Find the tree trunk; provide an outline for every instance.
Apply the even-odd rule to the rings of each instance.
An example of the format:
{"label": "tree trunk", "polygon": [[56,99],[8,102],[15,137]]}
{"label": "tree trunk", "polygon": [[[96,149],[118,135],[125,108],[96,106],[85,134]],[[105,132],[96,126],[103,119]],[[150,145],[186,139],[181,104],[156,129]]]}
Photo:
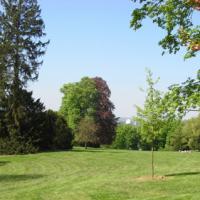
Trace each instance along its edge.
{"label": "tree trunk", "polygon": [[87,142],[85,142],[85,149],[87,149]]}
{"label": "tree trunk", "polygon": [[152,151],[151,149],[152,157],[152,180],[154,177],[154,145],[152,145]]}

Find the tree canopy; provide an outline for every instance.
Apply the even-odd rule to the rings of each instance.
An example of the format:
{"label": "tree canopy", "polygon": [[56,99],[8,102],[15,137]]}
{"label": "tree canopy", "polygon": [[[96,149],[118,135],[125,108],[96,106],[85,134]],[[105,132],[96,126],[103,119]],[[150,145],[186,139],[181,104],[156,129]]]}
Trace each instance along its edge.
{"label": "tree canopy", "polygon": [[164,121],[163,108],[161,92],[159,90],[155,89],[155,86],[159,79],[158,78],[155,82],[152,78],[152,74],[148,69],[147,74],[147,83],[148,85],[146,97],[144,105],[144,109],[138,106],[136,106],[137,110],[137,117],[136,115],[135,119],[137,122],[140,129],[142,139],[145,141],[150,144],[150,145],[153,149],[157,146],[155,146],[156,139],[157,141],[160,135],[161,135],[162,131],[161,131],[164,125]]}
{"label": "tree canopy", "polygon": [[62,103],[60,109],[61,114],[64,116],[68,123],[70,128],[75,132],[78,127],[80,120],[86,116],[93,116],[96,111],[97,104],[98,92],[96,88],[93,80],[87,77],[83,77],[80,82],[66,84],[61,88],[61,92],[63,93]]}
{"label": "tree canopy", "polygon": [[200,50],[200,26],[194,24],[193,16],[194,12],[198,12],[199,5],[198,1],[192,0],[135,0],[131,0],[137,3],[137,7],[133,10],[132,14],[131,27],[136,30],[142,27],[142,23],[145,18],[150,18],[157,26],[166,31],[166,35],[159,43],[162,47],[162,48],[170,53],[175,53],[180,50],[181,47],[185,46],[187,51],[185,57],[188,58],[196,55],[197,51]]}
{"label": "tree canopy", "polygon": [[[167,51],[170,53],[177,53],[181,47],[186,47],[186,51],[185,58],[190,58],[195,56],[200,49],[200,26],[196,24],[193,17],[196,12],[200,12],[200,5],[199,1],[193,0],[162,0],[164,1],[156,0],[132,0],[138,3],[136,8],[133,10],[132,15],[131,26],[135,31],[142,27],[142,23],[144,19],[149,18],[160,28],[166,31],[166,35],[159,43],[165,51]],[[176,84],[170,87],[170,91],[168,93],[165,98],[166,104],[168,100],[168,107],[169,112],[183,116],[190,110],[194,109],[199,111],[200,97],[199,98],[200,90],[200,85],[199,78],[200,70],[197,74],[197,79],[193,79],[189,78],[188,80],[181,84]]]}
{"label": "tree canopy", "polygon": [[97,133],[98,127],[95,121],[92,117],[86,116],[83,118],[82,118],[79,124],[78,130],[76,136],[76,141],[77,141],[84,144],[85,148],[87,148],[88,144],[89,143],[94,144],[99,143],[99,139]]}
{"label": "tree canopy", "polygon": [[97,126],[97,133],[99,140],[98,139],[99,144],[110,144],[114,138],[115,133],[116,119],[113,113],[114,107],[113,103],[109,99],[111,94],[110,90],[106,82],[102,78],[98,77],[93,78],[85,77],[78,82],[66,84],[61,88],[61,92],[64,94],[61,105],[60,110],[61,114],[64,116],[68,123],[70,127],[73,131],[75,135],[78,129],[79,129],[80,121],[86,117],[86,116],[91,117],[94,119]]}
{"label": "tree canopy", "polygon": [[0,57],[0,66],[3,72],[1,75],[7,80],[7,86],[12,85],[16,87],[24,87],[27,85],[27,81],[31,80],[32,81],[38,79],[38,68],[42,63],[41,57],[45,54],[46,47],[49,42],[42,41],[42,38],[46,35],[44,31],[45,26],[43,21],[41,17],[41,11],[39,6],[36,0],[1,0],[0,27],[0,48],[2,49]]}
{"label": "tree canopy", "polygon": [[95,86],[97,90],[99,95],[98,94],[97,108],[96,106],[95,118],[98,125],[98,131],[97,131],[100,141],[101,144],[111,144],[114,138],[115,134],[115,128],[117,123],[116,120],[115,116],[113,113],[114,108],[115,110],[114,104],[110,101],[111,92],[106,82],[106,81],[99,77],[98,77],[93,78],[93,79],[95,83]]}
{"label": "tree canopy", "polygon": [[165,95],[163,102],[164,105],[165,103],[166,113],[167,111],[169,115],[175,115],[181,118],[185,116],[188,112],[193,111],[195,111],[200,112],[200,70],[199,70],[196,78],[188,78],[188,80],[181,84],[177,84],[173,85],[169,88],[169,90]]}

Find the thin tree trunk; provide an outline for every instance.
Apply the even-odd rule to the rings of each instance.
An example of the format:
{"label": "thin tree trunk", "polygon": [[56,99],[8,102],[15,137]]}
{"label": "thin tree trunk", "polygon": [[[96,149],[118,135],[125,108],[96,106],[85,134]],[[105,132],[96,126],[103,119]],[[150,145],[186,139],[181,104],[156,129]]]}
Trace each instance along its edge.
{"label": "thin tree trunk", "polygon": [[154,177],[154,145],[152,145],[152,152],[151,150],[152,156],[152,180]]}
{"label": "thin tree trunk", "polygon": [[87,142],[85,142],[85,149],[87,149]]}

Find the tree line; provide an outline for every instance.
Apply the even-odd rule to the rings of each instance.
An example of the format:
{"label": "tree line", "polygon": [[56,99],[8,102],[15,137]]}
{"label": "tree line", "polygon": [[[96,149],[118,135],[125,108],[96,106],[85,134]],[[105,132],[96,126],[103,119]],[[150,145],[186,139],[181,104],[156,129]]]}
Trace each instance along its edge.
{"label": "tree line", "polygon": [[[187,120],[175,120],[170,123],[162,129],[161,134],[155,139],[154,144],[154,150],[171,151],[187,151],[191,150],[196,151],[200,151],[200,117],[199,115],[196,117],[194,117]],[[151,144],[143,134],[141,131],[141,127],[138,125],[127,124],[119,123],[116,128],[116,134],[115,139],[112,144],[112,147],[117,149],[138,150],[151,150]]]}
{"label": "tree line", "polygon": [[[156,84],[159,79],[154,81],[152,75],[151,71],[147,70],[147,84],[146,97],[145,102],[143,107],[136,106],[137,111],[137,115],[133,119],[134,125],[119,124],[116,130],[116,135],[115,140],[112,147],[117,148],[139,150],[200,150],[200,124],[199,122],[200,116],[192,118],[188,120],[184,120],[184,116],[191,110],[199,110],[199,106],[200,98],[198,92],[194,94],[191,91],[191,96],[186,98],[184,97],[185,93],[185,83],[181,84],[181,86],[176,85],[169,87],[169,90],[165,93],[163,93],[156,88]],[[189,79],[191,85],[195,82],[199,81],[199,76],[195,79]]]}
{"label": "tree line", "polygon": [[[132,125],[122,124],[118,123],[118,119],[113,114],[114,107],[113,103],[109,100],[111,92],[106,82],[100,77],[93,78],[85,77],[78,82],[65,84],[61,89],[63,95],[62,104],[59,112],[66,120],[74,136],[74,144],[79,145],[97,147],[107,144],[114,148],[121,149],[144,150],[199,150],[200,142],[198,138],[200,135],[198,124],[198,117],[188,120],[184,120],[184,116],[191,110],[198,110],[200,97],[198,92],[196,93],[191,92],[191,95],[185,92],[185,86],[188,82],[179,85],[177,84],[170,87],[167,92],[163,93],[156,88],[159,78],[153,81],[153,75],[151,71],[147,69],[147,89],[143,91],[146,93],[146,97],[143,108],[136,105],[137,115],[133,118],[134,124]],[[188,79],[191,85],[199,81],[199,75],[194,79]],[[192,90],[197,90],[200,88],[195,85]],[[187,94],[187,98],[185,98],[185,94]]]}

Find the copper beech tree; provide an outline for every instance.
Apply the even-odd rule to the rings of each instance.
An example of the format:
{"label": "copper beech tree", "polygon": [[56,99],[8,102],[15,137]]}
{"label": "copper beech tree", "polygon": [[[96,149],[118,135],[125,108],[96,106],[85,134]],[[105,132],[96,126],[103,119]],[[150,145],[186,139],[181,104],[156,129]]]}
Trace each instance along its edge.
{"label": "copper beech tree", "polygon": [[81,120],[88,116],[93,118],[97,127],[96,133],[98,137],[98,141],[95,145],[99,146],[101,144],[111,144],[113,140],[115,134],[116,120],[114,113],[113,115],[114,106],[110,99],[111,92],[106,82],[102,78],[98,77],[93,78],[85,77],[78,82],[66,84],[62,87],[61,91],[64,95],[62,100],[62,104],[60,108],[60,113],[64,116],[70,127],[73,131],[76,136]]}
{"label": "copper beech tree", "polygon": [[99,77],[97,77],[93,78],[96,88],[99,94],[96,110],[95,115],[95,119],[98,125],[97,135],[98,133],[100,140],[101,145],[102,144],[111,144],[114,138],[115,134],[115,128],[117,124],[115,115],[113,113],[114,108],[115,110],[114,104],[110,101],[111,92],[106,82],[106,81]]}

